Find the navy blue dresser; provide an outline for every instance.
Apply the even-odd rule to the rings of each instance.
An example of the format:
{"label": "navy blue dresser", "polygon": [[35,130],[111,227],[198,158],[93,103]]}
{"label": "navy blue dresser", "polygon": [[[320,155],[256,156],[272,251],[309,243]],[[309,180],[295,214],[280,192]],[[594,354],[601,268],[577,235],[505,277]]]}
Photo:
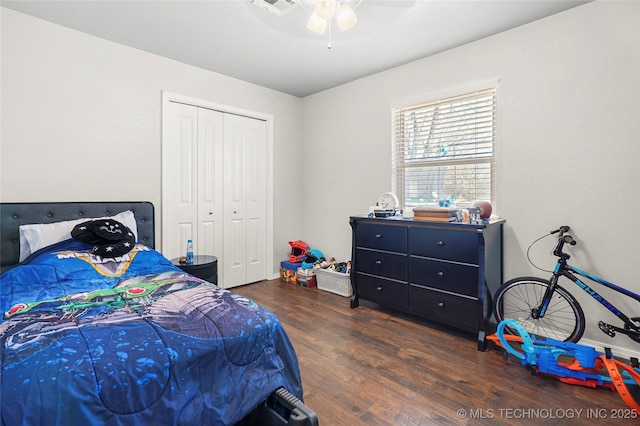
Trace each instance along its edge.
{"label": "navy blue dresser", "polygon": [[503,220],[482,224],[448,223],[420,221],[396,217],[386,218],[351,217],[350,222],[352,229],[352,263],[351,280],[353,288],[351,307],[358,308],[360,299],[366,300],[477,335],[479,351],[485,349],[486,330],[491,319],[491,297],[503,280],[502,254]]}

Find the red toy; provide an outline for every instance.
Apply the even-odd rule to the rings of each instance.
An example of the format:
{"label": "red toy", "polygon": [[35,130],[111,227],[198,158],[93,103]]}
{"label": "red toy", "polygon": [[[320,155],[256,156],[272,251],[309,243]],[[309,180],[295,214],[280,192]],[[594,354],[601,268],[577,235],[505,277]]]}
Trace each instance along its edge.
{"label": "red toy", "polygon": [[294,241],[290,241],[289,244],[291,246],[290,261],[292,263],[298,263],[302,262],[305,258],[306,254],[310,249],[309,245],[305,242],[301,240]]}

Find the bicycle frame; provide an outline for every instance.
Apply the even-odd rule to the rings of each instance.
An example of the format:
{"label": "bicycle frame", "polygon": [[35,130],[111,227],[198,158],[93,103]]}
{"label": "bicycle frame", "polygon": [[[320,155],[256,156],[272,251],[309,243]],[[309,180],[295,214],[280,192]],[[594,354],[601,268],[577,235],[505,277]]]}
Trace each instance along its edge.
{"label": "bicycle frame", "polygon": [[629,317],[613,304],[584,282],[579,279],[576,275],[583,277],[640,302],[640,295],[595,275],[572,266],[567,263],[568,255],[562,253],[561,245],[558,254],[562,255],[557,263],[550,281],[552,285],[547,288],[543,301],[534,316],[538,318],[543,317],[549,304],[556,285],[560,276],[566,277],[605,307],[623,322],[629,328],[627,329],[613,326],[599,321],[599,327],[606,333],[612,335],[612,331],[623,333],[631,337],[637,336],[640,331],[640,326],[636,325]]}

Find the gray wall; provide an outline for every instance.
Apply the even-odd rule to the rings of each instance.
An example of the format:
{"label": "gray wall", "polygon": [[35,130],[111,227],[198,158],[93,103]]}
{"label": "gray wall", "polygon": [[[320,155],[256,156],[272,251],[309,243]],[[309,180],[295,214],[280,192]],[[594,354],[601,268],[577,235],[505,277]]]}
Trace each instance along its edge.
{"label": "gray wall", "polygon": [[[304,236],[311,245],[339,259],[349,258],[351,239],[348,216],[365,213],[382,192],[391,190],[391,106],[407,101],[430,99],[498,82],[497,195],[494,212],[507,220],[505,228],[505,277],[541,273],[530,267],[525,256],[528,245],[536,238],[565,223],[571,226],[580,245],[573,251],[575,262],[640,293],[638,276],[640,223],[636,218],[640,209],[640,4],[636,2],[603,2],[596,1],[504,33],[304,98],[303,106],[304,156],[315,160],[305,162],[306,189],[303,200]],[[618,337],[613,342],[597,329],[598,316],[588,315],[585,338],[638,350],[627,337]],[[548,270],[556,259],[548,256],[554,242],[548,239],[533,251],[535,261]],[[579,297],[586,313],[597,312],[607,321],[614,317],[590,299]]]}
{"label": "gray wall", "polygon": [[2,88],[0,178],[0,200],[5,201],[44,201],[143,200],[153,202],[156,207],[156,219],[161,221],[161,114],[162,92],[166,91],[233,107],[272,115],[274,124],[273,156],[274,160],[274,263],[272,273],[277,275],[280,258],[289,252],[287,241],[300,238],[300,206],[301,182],[292,178],[292,165],[296,168],[301,157],[301,99],[124,46],[72,30],[1,7],[2,38],[1,77]]}

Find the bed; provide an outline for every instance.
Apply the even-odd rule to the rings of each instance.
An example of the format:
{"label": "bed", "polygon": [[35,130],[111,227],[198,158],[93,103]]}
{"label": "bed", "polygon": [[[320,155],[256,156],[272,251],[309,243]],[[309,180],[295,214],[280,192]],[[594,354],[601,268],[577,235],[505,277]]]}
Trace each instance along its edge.
{"label": "bed", "polygon": [[[73,424],[144,425],[318,425],[317,417],[302,401],[302,387],[296,354],[281,323],[274,314],[252,301],[183,272],[155,250],[153,204],[145,202],[71,202],[67,203],[0,203],[0,261],[2,272],[0,279],[0,341],[1,347],[0,390],[2,425],[69,425]],[[104,223],[120,225],[135,237],[135,244],[126,253],[115,256],[94,254],[97,247],[64,234],[73,223],[74,233],[88,224]]]}

